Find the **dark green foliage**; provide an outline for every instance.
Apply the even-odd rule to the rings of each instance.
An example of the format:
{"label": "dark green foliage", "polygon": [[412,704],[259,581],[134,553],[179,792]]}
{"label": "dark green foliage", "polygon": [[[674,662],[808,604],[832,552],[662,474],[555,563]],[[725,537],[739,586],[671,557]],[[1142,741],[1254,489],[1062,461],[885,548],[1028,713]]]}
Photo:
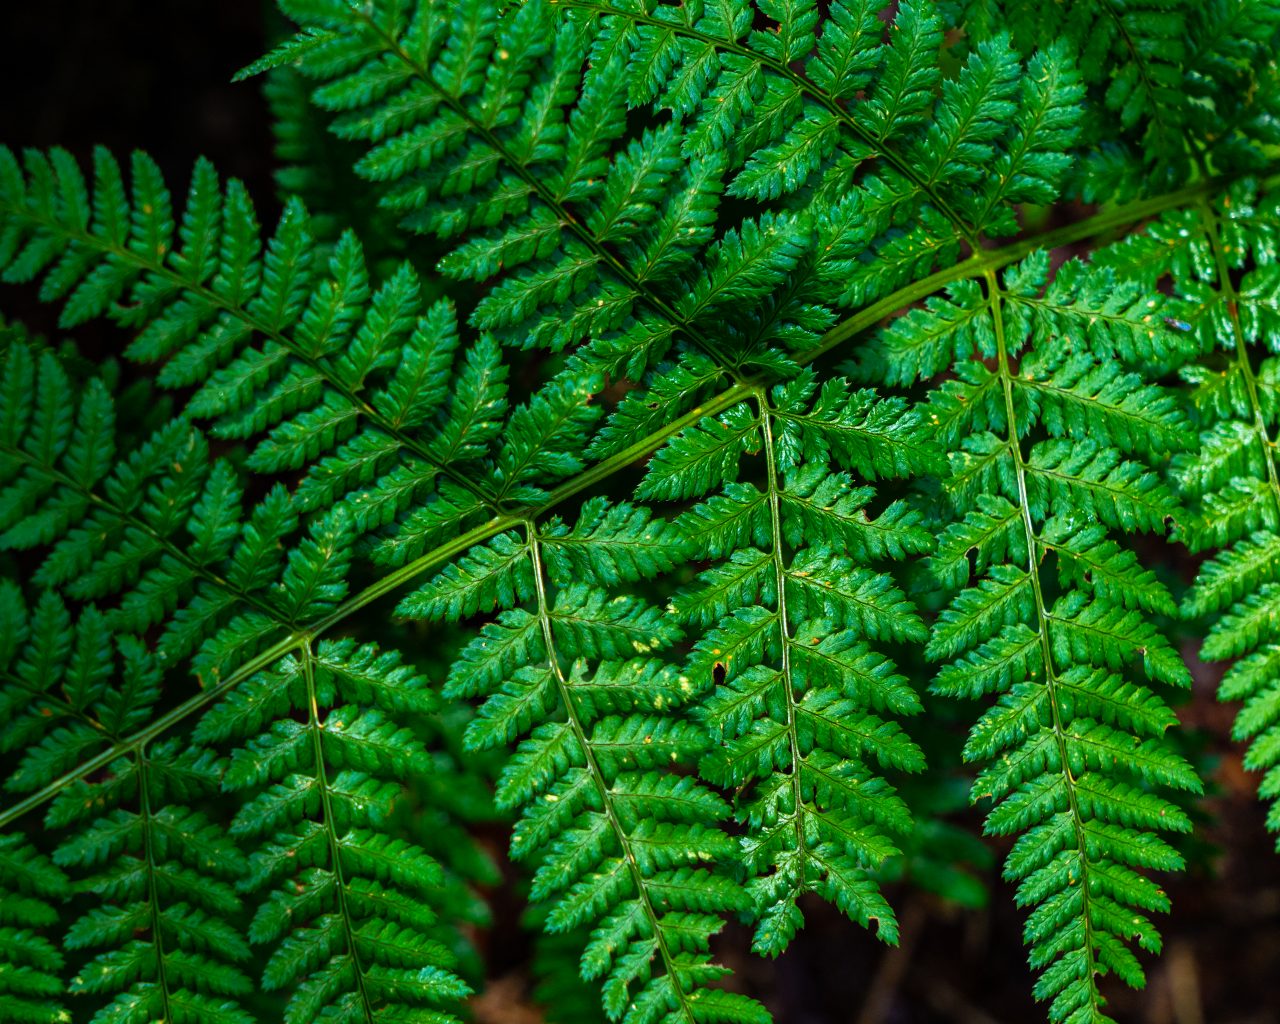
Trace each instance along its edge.
{"label": "dark green foliage", "polygon": [[[429,2],[356,8],[341,2],[283,5],[305,30],[250,71],[290,63],[317,82],[315,102],[335,114],[334,131],[370,147],[358,166],[407,228],[457,240],[440,267],[450,276],[495,282],[470,319],[514,345],[561,349],[586,343],[581,365],[638,377],[676,346],[683,361],[707,354],[733,372],[786,370],[786,352],[805,352],[836,319],[832,307],[868,301],[954,257],[981,234],[1006,235],[1017,229],[1011,203],[1049,201],[1070,165],[1066,152],[1077,134],[1081,89],[1063,46],[1034,55],[1025,67],[1004,38],[979,45],[955,81],[943,82],[937,64],[944,23],[929,2],[901,5],[887,35],[874,4],[836,4],[817,35],[818,11],[812,4],[763,4],[759,10],[774,31],[752,30],[754,12],[746,0],[714,5],[612,6],[592,0],[534,1],[499,18],[497,5],[480,3],[444,8]],[[713,236],[720,193],[789,203],[787,211],[764,213]],[[629,112],[649,108],[665,118],[659,126],[626,136]],[[844,106],[863,90],[867,102]],[[981,174],[994,160],[999,176]]]}
{"label": "dark green foliage", "polygon": [[[981,847],[956,824],[947,697],[984,701],[964,747],[990,834],[1015,837],[1004,868],[1028,914],[1024,937],[1054,1024],[1104,1024],[1105,975],[1139,987],[1168,900],[1156,875],[1182,866],[1177,840],[1201,782],[1170,741],[1169,693],[1190,679],[1165,630],[1179,610],[1206,628],[1205,657],[1237,660],[1223,683],[1267,799],[1280,797],[1279,473],[1273,451],[1280,412],[1280,223],[1271,168],[1280,142],[1275,0],[901,0],[526,0],[280,0],[297,33],[260,61],[276,120],[283,216],[264,234],[245,188],[199,159],[179,204],[149,157],[95,153],[90,175],[65,151],[0,152],[0,277],[59,305],[62,331],[105,318],[126,361],[99,365],[0,325],[0,766],[0,1018],[26,1022],[453,1022],[485,976],[472,936],[490,917],[479,890],[500,880],[474,833],[505,821],[519,886],[527,886],[549,1019],[657,1024],[767,1023],[769,1015],[716,960],[726,921],[749,924],[756,954],[782,955],[815,895],[895,943],[897,888],[916,884],[963,905],[981,904]],[[1211,557],[1180,606],[1150,555],[1167,536]],[[838,373],[821,357],[852,341]],[[1087,217],[1063,197],[1106,204]]]}
{"label": "dark green foliage", "polygon": [[273,70],[264,83],[263,92],[271,110],[277,165],[275,179],[280,195],[286,202],[294,196],[302,200],[311,213],[310,231],[322,242],[335,242],[345,229],[356,228],[365,244],[373,247],[369,256],[403,256],[404,237],[392,229],[392,215],[379,209],[377,198],[361,187],[353,166],[360,153],[350,144],[333,136],[314,115],[309,102],[307,81],[294,70],[286,67]]}
{"label": "dark green foliage", "polygon": [[244,799],[229,831],[253,850],[240,886],[260,900],[247,934],[251,943],[271,946],[262,974],[263,989],[292,991],[283,1019],[291,1024],[327,1018],[354,1019],[380,1006],[390,1015],[443,1022],[457,1019],[439,1009],[469,993],[468,986],[451,971],[457,959],[438,933],[438,909],[458,910],[443,899],[444,869],[426,851],[390,830],[406,787],[436,768],[415,727],[417,718],[436,709],[438,699],[423,678],[401,664],[397,655],[343,641],[323,642],[314,651],[306,645],[271,670],[250,678],[202,718],[195,739],[235,745],[221,784]]}
{"label": "dark green foliage", "polygon": [[[592,416],[581,407],[591,379],[564,380],[515,414],[515,433],[492,468],[479,468],[507,414],[506,369],[493,342],[484,340],[459,356],[454,312],[445,300],[424,309],[415,272],[404,264],[380,287],[371,283],[359,242],[348,231],[322,260],[312,239],[306,214],[296,200],[287,206],[276,233],[262,246],[252,205],[238,182],[221,189],[210,165],[198,163],[175,243],[173,204],[154,167],[143,155],[133,160],[133,200],[126,199],[119,168],[106,152],[97,153],[92,194],[67,154],[29,155],[25,176],[8,150],[0,150],[0,191],[13,215],[6,238],[19,253],[5,273],[10,280],[28,279],[62,256],[44,280],[46,298],[67,297],[61,320],[66,327],[103,312],[128,325],[147,324],[126,351],[132,359],[164,362],[156,378],[163,386],[193,388],[187,415],[211,421],[210,433],[220,439],[253,443],[245,465],[259,474],[309,470],[292,498],[299,514],[340,507],[353,533],[381,532],[374,560],[399,565],[472,524],[500,500],[539,500],[545,493],[527,482],[564,477],[583,465],[572,453]],[[50,455],[65,442],[53,428],[41,449]],[[33,539],[54,528],[34,522],[23,529]],[[552,446],[565,452],[553,460],[541,451]],[[99,466],[88,463],[79,475],[91,478]]]}
{"label": "dark green foliage", "polygon": [[[1200,363],[1183,370],[1202,429],[1200,454],[1177,461],[1173,473],[1193,508],[1182,534],[1192,550],[1220,549],[1202,567],[1195,584],[1183,602],[1184,613],[1209,625],[1202,653],[1207,660],[1236,659],[1221,683],[1221,699],[1244,702],[1234,729],[1236,739],[1252,741],[1244,765],[1263,774],[1259,794],[1274,802],[1280,753],[1276,750],[1277,678],[1272,666],[1277,634],[1271,611],[1277,585],[1274,553],[1280,528],[1280,487],[1273,439],[1276,427],[1275,359],[1267,353],[1276,351],[1277,242],[1280,238],[1280,214],[1274,198],[1260,197],[1250,185],[1233,188],[1219,203],[1202,203],[1187,233],[1158,265],[1134,264],[1135,246],[1119,252],[1119,266],[1149,280],[1169,279],[1185,305],[1187,322],[1204,355]],[[1280,832],[1280,814],[1273,803],[1267,826]]]}
{"label": "dark green foliage", "polygon": [[[234,887],[246,868],[243,854],[223,829],[184,804],[207,795],[216,784],[220,768],[206,750],[164,741],[110,765],[110,782],[71,786],[50,808],[49,824],[59,827],[76,826],[77,832],[59,847],[54,862],[81,875],[80,887],[104,902],[71,924],[64,941],[69,950],[88,950],[93,956],[70,981],[70,994],[111,998],[95,1020],[178,1019],[211,1024],[253,1021],[239,1004],[254,988],[245,967],[251,950],[233,923],[243,909]],[[125,664],[125,673],[155,673],[154,666]]]}
{"label": "dark green foliage", "polygon": [[[187,420],[173,420],[113,465],[115,404],[101,378],[77,388],[55,354],[12,338],[4,362],[5,457],[11,483],[6,547],[44,549],[28,596],[10,580],[0,590],[6,640],[0,652],[6,722],[4,750],[16,756],[5,782],[10,792],[56,792],[45,824],[72,831],[53,857],[103,904],[70,925],[66,946],[90,956],[68,985],[70,993],[108,1001],[95,1020],[252,1021],[241,1002],[260,982],[249,974],[250,943],[281,939],[264,886],[277,879],[267,856],[248,858],[246,839],[277,842],[276,855],[306,872],[307,889],[290,889],[301,909],[325,915],[320,935],[283,944],[260,981],[265,990],[288,989],[290,1020],[311,1021],[325,1004],[351,1007],[350,950],[334,940],[346,927],[349,944],[367,943],[368,1003],[456,1000],[467,988],[450,974],[404,958],[416,928],[430,932],[441,963],[454,963],[450,926],[474,916],[464,883],[486,876],[482,863],[456,847],[448,876],[423,853],[428,869],[401,881],[423,904],[405,904],[406,921],[388,921],[378,900],[384,867],[407,849],[387,813],[404,788],[404,763],[438,768],[414,733],[388,716],[432,711],[437,698],[395,656],[344,641],[320,643],[314,688],[255,674],[201,719],[190,742],[156,738],[166,719],[179,720],[285,649],[299,676],[296,624],[329,614],[346,593],[354,533],[344,507],[333,507],[299,528],[299,507],[279,484],[246,514],[242,508],[246,476],[226,460],[209,460],[209,443]],[[335,704],[322,726],[348,719],[325,763],[310,760],[282,719],[295,706],[304,712]],[[352,887],[373,903],[336,903],[314,841],[317,828],[351,859]],[[157,716],[163,669],[181,665],[217,688],[191,696],[178,715]],[[230,828],[212,823],[202,811],[220,787],[245,800]],[[208,747],[246,739],[252,752],[220,761]],[[243,934],[240,889],[259,902],[253,926]],[[35,878],[15,883],[49,896],[51,883]],[[86,781],[86,764],[105,767],[106,781]],[[434,925],[433,903],[450,912],[443,925]],[[330,763],[336,793],[325,788]]]}
{"label": "dark green foliage", "polygon": [[606,1019],[593,984],[582,979],[578,972],[579,951],[586,945],[588,932],[585,928],[575,932],[549,932],[526,920],[526,925],[537,928],[531,965],[536,981],[532,996],[538,1007],[544,1011],[549,1024],[601,1024]]}
{"label": "dark green foliage", "polygon": [[5,964],[5,983],[0,995],[0,1007],[7,1019],[19,1022],[39,1022],[65,1019],[63,984],[59,977],[65,962],[56,944],[38,932],[57,921],[56,904],[71,894],[67,876],[44,855],[36,851],[21,835],[0,835],[0,942]]}
{"label": "dark green foliage", "polygon": [[1172,0],[1078,0],[1070,4],[1043,5],[1032,0],[952,0],[977,36],[1011,30],[1016,46],[1029,52],[1047,38],[1062,40],[1069,48],[1107,128],[1119,128],[1085,163],[1075,184],[1088,197],[1105,198],[1116,189],[1153,192],[1185,182],[1201,152],[1216,152],[1231,167],[1255,170],[1268,165],[1268,147],[1275,144],[1274,54],[1280,29],[1280,8],[1268,0],[1207,0],[1193,4]]}

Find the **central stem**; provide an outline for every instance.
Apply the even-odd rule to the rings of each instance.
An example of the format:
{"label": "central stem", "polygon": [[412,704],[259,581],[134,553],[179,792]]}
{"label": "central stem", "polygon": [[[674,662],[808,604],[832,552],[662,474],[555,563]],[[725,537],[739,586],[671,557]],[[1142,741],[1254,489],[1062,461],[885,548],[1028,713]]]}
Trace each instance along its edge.
{"label": "central stem", "polygon": [[1098,974],[1091,917],[1088,857],[1083,818],[1080,810],[1075,777],[1070,766],[1069,749],[1059,700],[1049,627],[1051,617],[1045,604],[1040,574],[1040,556],[1041,542],[1032,519],[1026,484],[1026,465],[1022,452],[1013,391],[1013,372],[1004,328],[1000,286],[994,271],[988,271],[986,279],[997,349],[998,373],[1003,391],[1008,431],[1008,444],[1014,463],[1019,505],[1028,557],[1028,571],[1032,586],[1036,617],[1036,629],[1044,666],[1044,684],[1047,690],[1052,729],[1067,793],[1069,813],[1079,859],[1080,877],[1075,880],[1081,891],[1085,951],[1090,979],[1089,992],[1090,1003],[1095,1011],[1101,1010],[1094,981]]}
{"label": "central stem", "polygon": [[565,709],[567,722],[583,754],[587,769],[595,785],[606,818],[616,838],[638,899],[653,933],[659,956],[684,1019],[689,1024],[694,1024],[697,1020],[682,986],[673,956],[659,923],[660,916],[654,907],[645,884],[645,879],[630,842],[629,835],[618,818],[610,796],[610,784],[599,764],[560,663],[555,642],[550,603],[547,595],[538,533],[534,520],[525,520],[526,534],[530,552],[540,628],[546,650],[548,667],[555,681],[560,701]]}
{"label": "central stem", "polygon": [[156,970],[162,1005],[161,1020],[172,1021],[171,999],[167,975],[158,889],[156,882],[157,869],[152,834],[154,816],[151,809],[146,754],[140,748],[135,756],[138,779],[144,850],[147,867],[147,892],[152,940],[157,962]]}
{"label": "central stem", "polygon": [[311,645],[308,640],[299,652],[303,660],[303,669],[308,707],[308,726],[311,736],[316,779],[320,794],[324,828],[335,878],[338,915],[342,921],[347,945],[365,1018],[371,1024],[375,1019],[372,1001],[368,993],[355,939],[341,858],[341,847],[338,839],[330,789],[327,781],[322,737],[324,726],[320,718]]}
{"label": "central stem", "polygon": [[803,794],[800,775],[801,757],[795,718],[796,703],[791,666],[791,643],[786,596],[786,568],[781,517],[779,475],[777,467],[771,413],[765,392],[761,389],[756,394],[766,457],[767,492],[771,523],[772,545],[771,556],[775,572],[777,595],[777,611],[781,651],[780,671],[786,702],[786,724],[791,763],[790,770],[796,843],[801,866],[800,889],[805,888],[804,865],[806,857],[805,825],[802,813]]}

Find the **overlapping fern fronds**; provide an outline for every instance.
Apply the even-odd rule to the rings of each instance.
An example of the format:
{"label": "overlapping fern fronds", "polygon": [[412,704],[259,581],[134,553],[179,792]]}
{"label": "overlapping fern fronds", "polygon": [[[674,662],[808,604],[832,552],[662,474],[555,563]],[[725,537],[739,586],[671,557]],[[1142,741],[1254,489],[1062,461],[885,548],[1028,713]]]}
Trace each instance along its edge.
{"label": "overlapping fern fronds", "polygon": [[[317,83],[313,99],[335,115],[333,130],[370,147],[358,168],[408,227],[452,240],[441,268],[449,276],[486,282],[488,290],[470,320],[516,346],[578,347],[583,366],[638,378],[673,350],[682,370],[708,356],[730,374],[794,372],[788,363],[835,323],[834,307],[868,302],[978,246],[979,232],[1004,236],[1016,230],[1015,203],[1048,201],[1069,165],[1081,88],[1063,47],[1048,47],[1025,64],[1004,38],[981,44],[953,80],[938,71],[944,21],[929,2],[901,4],[888,29],[872,4],[836,5],[820,29],[813,4],[761,4],[769,31],[753,28],[756,11],[744,0],[722,5],[607,4],[586,0],[526,3],[500,16],[496,3],[457,4],[447,13],[430,3],[354,5],[336,2],[285,6],[304,30],[250,71],[288,62]],[[719,212],[721,194],[784,207],[734,224]],[[634,112],[648,110],[661,119],[640,130]]]}
{"label": "overlapping fern fronds", "polygon": [[[56,792],[44,821],[61,838],[52,859],[102,904],[71,924],[64,945],[80,961],[68,992],[106,1001],[98,1019],[254,1020],[241,1003],[260,983],[249,975],[250,943],[280,938],[268,925],[240,931],[247,858],[235,839],[246,835],[276,841],[321,792],[329,806],[323,764],[311,790],[300,783],[298,745],[259,743],[253,754],[226,762],[210,746],[287,712],[288,688],[275,684],[265,700],[256,677],[228,698],[237,714],[216,708],[203,718],[190,743],[162,733],[209,699],[188,685],[186,704],[160,715],[164,671],[177,666],[207,675],[206,686],[253,654],[257,641],[294,630],[331,610],[346,592],[354,533],[343,508],[330,509],[300,531],[294,498],[278,484],[247,512],[243,510],[244,474],[225,459],[210,459],[208,441],[187,420],[174,419],[115,465],[114,399],[100,378],[78,389],[51,352],[15,339],[4,355],[5,546],[41,553],[29,593],[7,581],[0,602],[6,642],[0,667],[5,714],[6,790]],[[334,676],[343,679],[341,713],[350,720],[332,757],[344,771],[335,778],[362,812],[359,830],[333,812],[322,819],[359,871],[364,853],[404,844],[387,833],[403,782],[401,762],[431,760],[408,725],[388,729],[383,711],[430,710],[433,695],[411,700],[412,673],[396,669],[395,657],[343,642],[320,647],[323,700],[333,703]],[[383,996],[397,990],[397,972],[423,969],[390,940],[381,910],[340,905],[325,909],[330,946],[322,957],[355,956],[356,940],[366,941],[371,985]],[[411,923],[433,920],[433,906],[449,911],[440,927],[447,933],[466,918],[454,888],[477,862],[458,851],[447,875],[438,865],[409,879],[375,874],[375,881],[427,888],[405,911]],[[331,977],[316,981],[273,965],[290,952],[286,941],[261,980],[268,989],[293,986],[291,1019],[312,1020],[326,1002],[342,1003]],[[236,791],[261,780],[281,783],[265,798],[246,802],[230,831],[209,818],[218,790]],[[38,898],[60,890],[25,853],[28,877],[5,881]],[[466,989],[443,974],[414,983],[434,1000],[455,998]],[[53,926],[47,904],[14,902],[19,924]],[[288,853],[297,869],[326,866],[305,849]],[[322,882],[312,880],[310,909],[328,898]],[[380,892],[389,907],[404,901],[389,883]],[[33,978],[18,993],[53,995]],[[361,913],[374,918],[374,934],[356,928]],[[314,968],[315,942],[301,957]],[[271,878],[270,867],[247,876]]]}
{"label": "overlapping fern fronds", "polygon": [[[899,927],[885,883],[922,840],[897,783],[926,759],[902,722],[922,711],[914,654],[941,662],[935,693],[987,701],[966,745],[991,834],[1018,835],[1005,868],[1027,910],[1026,941],[1054,1022],[1104,1022],[1103,975],[1138,985],[1167,899],[1153,873],[1177,869],[1188,816],[1167,790],[1197,793],[1200,782],[1169,741],[1168,691],[1190,680],[1163,630],[1178,606],[1126,537],[1167,534],[1214,555],[1182,607],[1211,623],[1206,655],[1240,658],[1225,681],[1266,797],[1279,795],[1273,611],[1280,491],[1275,460],[1280,221],[1265,173],[1279,138],[1275,0],[1095,0],[1052,8],[1013,0],[689,0],[372,0],[281,0],[298,33],[249,70],[271,70],[286,189],[335,206],[312,217],[294,196],[266,234],[243,186],[198,160],[180,208],[151,159],[94,153],[91,178],[66,151],[0,153],[0,274],[60,305],[64,331],[102,317],[119,327],[126,364],[101,368],[7,329],[0,378],[0,770],[13,801],[0,814],[0,1016],[25,1021],[455,1021],[484,969],[466,936],[487,917],[475,888],[499,877],[468,832],[493,804],[512,821],[511,845],[554,964],[573,957],[608,1018],[634,1024],[768,1021],[717,959],[714,943],[728,919],[750,922],[757,954],[784,952],[813,893],[892,943]],[[1141,201],[996,248],[1063,196],[1141,196]],[[945,601],[930,623],[895,577],[904,562]],[[1053,260],[1051,248],[1144,227],[1088,259]],[[419,263],[433,243],[456,304]],[[308,99],[343,141],[320,146]],[[820,357],[857,339],[843,376]],[[327,173],[347,153],[357,177]]]}

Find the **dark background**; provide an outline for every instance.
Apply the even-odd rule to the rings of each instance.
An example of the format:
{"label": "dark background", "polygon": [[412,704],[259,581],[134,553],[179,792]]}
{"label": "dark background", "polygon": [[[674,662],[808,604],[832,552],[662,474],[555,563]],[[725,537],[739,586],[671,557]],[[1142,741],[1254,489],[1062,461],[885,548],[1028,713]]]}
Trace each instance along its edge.
{"label": "dark background", "polygon": [[[270,123],[258,83],[229,84],[232,73],[262,54],[277,22],[261,0],[0,0],[0,141],[13,147],[62,145],[84,161],[98,142],[121,154],[143,147],[158,161],[174,191],[183,191],[194,157],[206,154],[225,176],[238,176],[250,187],[264,224],[271,224],[278,207],[273,191]],[[1218,673],[1192,660],[1196,692],[1179,712],[1199,749],[1212,788],[1188,873],[1170,886],[1175,912],[1161,922],[1166,953],[1152,965],[1146,993],[1113,989],[1113,1013],[1124,1024],[1278,1024],[1280,1013],[1280,863],[1252,790],[1257,780],[1241,771],[1239,749],[1228,740],[1232,710],[1213,703]],[[931,898],[904,892],[891,893],[903,921],[904,947],[890,952],[825,906],[811,906],[808,925],[789,953],[775,964],[746,959],[746,935],[730,931],[721,950],[746,987],[769,1003],[780,1024],[1018,1024],[1043,1020],[1043,1010],[1033,1005],[1013,895],[992,870],[985,880],[992,890],[991,910],[963,914]],[[495,977],[474,1008],[481,1024],[535,1024],[543,1018],[528,1000],[528,941],[516,922],[517,904],[508,891],[494,894],[499,921],[485,943]],[[56,335],[54,310],[39,304],[32,289],[2,286],[0,312],[26,321],[37,330]],[[90,347],[122,345],[109,329],[91,328]],[[1188,580],[1194,566],[1180,558],[1169,569]],[[961,822],[976,830],[981,820],[975,813]]]}
{"label": "dark background", "polygon": [[[242,178],[254,196],[262,223],[273,223],[277,209],[272,182],[272,142],[267,107],[257,82],[230,84],[231,75],[263,54],[268,24],[279,25],[264,0],[0,0],[0,142],[12,148],[62,146],[86,164],[95,145],[102,144],[124,159],[132,149],[145,149],[158,162],[172,191],[184,192],[196,156],[208,156],[223,175]],[[51,330],[56,320],[53,309],[35,304],[29,291],[3,288],[3,311],[41,330]]]}

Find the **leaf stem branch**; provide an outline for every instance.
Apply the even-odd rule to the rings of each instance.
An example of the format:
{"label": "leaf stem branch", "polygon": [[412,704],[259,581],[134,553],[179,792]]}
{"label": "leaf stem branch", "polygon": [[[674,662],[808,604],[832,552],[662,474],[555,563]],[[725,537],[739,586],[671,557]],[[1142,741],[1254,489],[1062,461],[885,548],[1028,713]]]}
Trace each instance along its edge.
{"label": "leaf stem branch", "polygon": [[[779,475],[776,460],[776,445],[773,433],[772,414],[765,391],[762,386],[756,394],[766,459],[766,482],[772,543],[770,556],[774,568],[777,593],[777,614],[781,651],[780,673],[786,704],[786,727],[791,765],[790,774],[798,861],[802,866],[807,862],[803,791],[801,783],[801,755],[796,724],[796,701],[791,660],[791,640],[786,597],[787,569],[783,547],[783,528],[780,504]],[[805,880],[802,876],[798,884],[803,888]]]}
{"label": "leaf stem branch", "polygon": [[322,826],[325,834],[335,885],[337,913],[341,921],[365,1020],[370,1024],[374,1024],[375,1017],[372,1000],[367,989],[365,974],[362,968],[347,898],[347,890],[342,863],[342,850],[332,803],[332,795],[327,778],[323,741],[324,724],[320,718],[314,670],[314,657],[310,640],[306,640],[299,648],[306,690],[308,717],[308,729],[311,735],[315,777],[321,800]]}
{"label": "leaf stem branch", "polygon": [[1087,842],[1062,714],[1049,629],[1052,618],[1046,606],[1040,575],[1040,540],[1032,519],[1026,481],[1026,465],[1023,454],[1014,396],[1014,372],[1011,368],[1002,310],[1002,293],[996,273],[988,270],[986,281],[997,348],[998,372],[1002,385],[1008,430],[1008,446],[1014,462],[1020,512],[1028,558],[1028,569],[1035,603],[1036,627],[1043,663],[1051,726],[1066,790],[1073,834],[1079,857],[1080,876],[1074,881],[1080,888],[1084,948],[1089,975],[1089,997],[1093,1017],[1101,1014],[1101,1004],[1096,982],[1099,972],[1091,917],[1089,872]]}
{"label": "leaf stem branch", "polygon": [[657,950],[686,1024],[696,1024],[698,1019],[689,1004],[688,995],[681,984],[674,957],[660,926],[660,917],[647,890],[645,878],[632,847],[629,834],[622,825],[611,797],[611,787],[599,763],[576,705],[557,652],[536,522],[530,517],[524,523],[534,579],[539,624],[547,654],[548,667],[555,681],[560,701],[565,709],[567,721],[579,746],[600,799],[602,808],[617,842],[637,896],[653,934]]}

